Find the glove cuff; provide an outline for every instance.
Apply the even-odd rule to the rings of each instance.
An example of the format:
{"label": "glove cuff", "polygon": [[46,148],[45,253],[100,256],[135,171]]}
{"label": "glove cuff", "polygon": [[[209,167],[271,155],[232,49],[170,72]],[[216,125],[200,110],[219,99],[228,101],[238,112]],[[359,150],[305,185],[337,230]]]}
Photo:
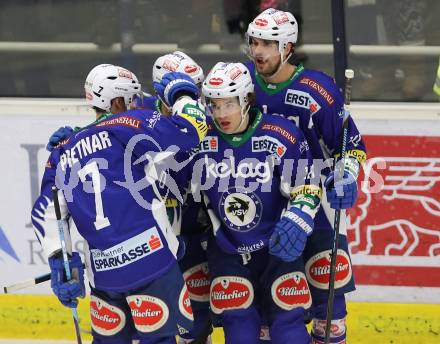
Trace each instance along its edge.
{"label": "glove cuff", "polygon": [[[283,215],[283,217],[287,218],[292,221],[300,227],[308,236],[312,234],[313,230],[313,227],[305,220],[300,216],[296,214],[296,212],[288,210]],[[305,216],[309,216],[308,214],[304,213]],[[310,216],[310,219],[313,223],[313,220]],[[300,210],[298,209],[298,211],[302,211]]]}

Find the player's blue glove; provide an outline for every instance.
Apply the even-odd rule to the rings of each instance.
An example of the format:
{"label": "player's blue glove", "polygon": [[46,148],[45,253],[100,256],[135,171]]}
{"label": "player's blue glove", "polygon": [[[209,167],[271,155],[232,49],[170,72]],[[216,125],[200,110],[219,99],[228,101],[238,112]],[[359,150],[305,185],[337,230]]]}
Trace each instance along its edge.
{"label": "player's blue glove", "polygon": [[54,293],[63,305],[72,308],[76,307],[78,303],[77,298],[85,296],[84,271],[80,256],[77,252],[73,252],[72,256],[69,259],[69,267],[70,265],[72,279],[68,282],[66,277],[63,258],[59,255],[50,257],[48,259],[51,272],[51,286]]}
{"label": "player's blue glove", "polygon": [[300,257],[304,249],[308,236],[313,232],[313,220],[310,215],[295,207],[291,207],[281,218],[279,222],[275,226],[274,232],[272,234],[269,241],[269,253],[280,258],[284,261],[290,262],[295,260]]}
{"label": "player's blue glove", "polygon": [[197,100],[199,97],[199,89],[192,79],[186,74],[178,72],[173,72],[163,75],[161,82],[153,82],[153,86],[157,94],[169,107],[173,106],[177,99],[184,95],[191,97],[193,100]]}
{"label": "player's blue glove", "polygon": [[49,141],[46,147],[46,149],[50,152],[58,145],[60,141],[64,140],[72,134],[73,130],[70,126],[64,126],[66,127],[61,127],[57,130],[50,136]]}
{"label": "player's blue glove", "polygon": [[327,199],[330,204],[331,208],[336,209],[344,209],[351,208],[356,202],[358,193],[357,188],[357,182],[355,177],[350,172],[345,170],[344,173],[343,178],[335,181],[335,171],[332,171],[327,177],[324,183],[326,189],[327,195]]}

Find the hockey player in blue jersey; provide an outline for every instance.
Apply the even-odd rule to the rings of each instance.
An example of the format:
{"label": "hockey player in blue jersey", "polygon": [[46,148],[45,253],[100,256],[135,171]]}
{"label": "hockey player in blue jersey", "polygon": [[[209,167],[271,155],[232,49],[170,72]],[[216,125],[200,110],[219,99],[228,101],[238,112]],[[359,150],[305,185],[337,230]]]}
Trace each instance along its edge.
{"label": "hockey player in blue jersey", "polygon": [[82,263],[78,253],[70,251],[69,264],[77,277],[76,281],[66,281],[61,257],[52,197],[50,190],[55,183],[61,191],[60,203],[63,219],[72,220],[86,242],[86,264],[91,290],[91,318],[94,343],[130,343],[134,337],[142,343],[175,343],[175,335],[189,330],[192,325],[192,312],[187,289],[176,261],[178,242],[168,222],[162,193],[169,191],[159,186],[161,177],[154,174],[154,163],[163,154],[170,155],[170,145],[177,145],[183,150],[189,150],[198,145],[206,133],[204,114],[197,104],[198,88],[187,76],[179,74],[169,75],[162,83],[161,95],[172,107],[172,117],[161,117],[157,111],[145,110],[127,110],[134,95],[141,90],[135,75],[126,69],[111,65],[99,65],[92,69],[85,82],[86,101],[96,110],[96,121],[73,134],[60,144],[50,155],[43,179],[41,193],[32,210],[32,218],[36,233],[48,258],[52,274],[51,285],[54,292],[65,306],[73,307],[77,304],[76,298],[84,294]]}
{"label": "hockey player in blue jersey", "polygon": [[[179,260],[179,265],[182,271],[188,289],[194,316],[194,327],[189,333],[181,334],[178,344],[193,343],[196,338],[198,343],[211,344],[212,340],[210,334],[212,328],[210,324],[209,305],[209,286],[208,265],[206,259],[206,253],[202,246],[204,242],[204,233],[210,228],[210,222],[201,202],[195,202],[189,193],[183,207],[176,198],[167,198],[167,209],[170,222],[184,249],[180,250],[182,254]],[[184,73],[191,77],[195,84],[200,88],[204,78],[203,68],[184,52],[176,51],[172,53],[160,56],[154,63],[152,70],[153,84],[154,88],[160,87],[163,77],[170,72],[177,72]],[[137,96],[132,103],[134,108],[158,110],[163,115],[171,115],[171,107],[159,96],[160,90],[154,96],[143,93],[141,97]],[[180,170],[177,175],[185,175],[184,171]],[[178,176],[173,176],[178,180]]]}
{"label": "hockey player in blue jersey", "polygon": [[[206,255],[202,247],[203,241],[203,233],[209,225],[209,220],[201,203],[194,202],[191,195],[187,195],[187,200],[183,208],[177,198],[168,197],[166,201],[167,212],[171,225],[181,244],[178,254],[179,262],[188,289],[194,315],[194,325],[191,331],[180,335],[179,344],[192,343],[196,337],[198,342],[208,344],[212,342],[209,334],[212,330],[209,318],[209,282]],[[191,57],[180,51],[175,52],[161,56],[156,60],[152,68],[153,86],[160,87],[163,78],[167,73],[178,72],[186,74],[193,80],[196,85],[200,88],[204,78],[203,70]],[[142,92],[136,94],[129,108],[155,110],[166,116],[171,115],[171,108],[159,95],[160,89],[155,96]],[[51,137],[47,146],[49,151],[73,132],[72,128],[67,126],[58,129]],[[177,179],[185,173],[181,170],[172,176]],[[185,180],[179,183],[184,184]]]}
{"label": "hockey player in blue jersey", "polygon": [[[307,277],[311,288],[313,299],[312,315],[313,319],[312,335],[314,343],[322,343],[324,339],[329,274],[321,271],[329,271],[329,255],[333,242],[333,224],[334,212],[330,209],[344,209],[352,207],[357,197],[357,179],[360,166],[366,158],[366,149],[360,134],[351,118],[349,119],[347,149],[343,179],[338,183],[334,183],[335,176],[333,171],[323,161],[330,158],[337,158],[341,151],[342,124],[343,116],[343,98],[333,79],[324,73],[307,69],[300,65],[295,66],[288,62],[293,53],[298,35],[298,25],[292,13],[268,9],[259,15],[249,24],[247,32],[248,54],[252,61],[247,64],[254,80],[257,103],[264,113],[275,113],[288,119],[302,130],[308,142],[313,158],[321,162],[322,178],[325,188],[322,205],[315,218],[314,233],[308,240],[304,255]],[[355,289],[348,249],[345,226],[345,212],[342,212],[340,241],[337,262],[342,265],[336,276],[336,286],[331,334],[331,343],[345,343],[346,333],[345,319],[347,314],[344,294]]]}
{"label": "hockey player in blue jersey", "polygon": [[[299,129],[281,117],[263,114],[253,106],[253,86],[249,70],[241,63],[219,63],[215,65],[203,83],[202,92],[207,106],[209,130],[193,159],[194,166],[192,184],[197,185],[203,193],[213,225],[213,231],[208,238],[208,262],[211,279],[210,302],[215,324],[223,326],[226,343],[259,343],[261,324],[267,321],[273,342],[281,344],[292,342],[305,344],[311,341],[303,321],[304,309],[310,306],[311,300],[301,255],[308,236],[313,232],[313,219],[319,207],[321,190],[319,186],[308,183],[312,174],[312,164],[307,143]],[[199,195],[196,187],[194,198]]]}

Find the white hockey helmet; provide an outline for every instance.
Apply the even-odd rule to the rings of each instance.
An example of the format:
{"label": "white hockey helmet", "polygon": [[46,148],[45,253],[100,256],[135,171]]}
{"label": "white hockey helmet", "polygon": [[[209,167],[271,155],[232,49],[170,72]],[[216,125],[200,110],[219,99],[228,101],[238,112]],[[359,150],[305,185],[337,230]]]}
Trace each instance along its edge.
{"label": "white hockey helmet", "polygon": [[246,66],[241,63],[230,63],[218,62],[212,69],[203,83],[202,90],[204,97],[214,99],[219,98],[238,97],[241,108],[245,109],[249,103],[249,93],[254,93],[254,87],[250,73]]}
{"label": "white hockey helmet", "polygon": [[261,38],[259,39],[279,41],[279,51],[281,55],[289,43],[296,44],[298,35],[298,25],[296,20],[292,13],[269,8],[264,11],[255,18],[248,26],[247,35],[249,43],[249,37]]}
{"label": "white hockey helmet", "polygon": [[152,76],[154,82],[160,82],[165,74],[171,72],[179,72],[184,73],[190,76],[196,84],[201,84],[204,79],[204,75],[202,67],[196,63],[193,59],[186,54],[179,51],[175,51],[175,52],[161,56],[156,60],[153,66]]}
{"label": "white hockey helmet", "polygon": [[89,73],[86,79],[84,87],[85,89],[86,100],[89,105],[109,112],[111,108],[111,101],[116,98],[123,97],[126,107],[129,108],[135,94],[141,92],[141,86],[136,76],[128,70],[122,67],[109,64],[101,64],[94,67]]}

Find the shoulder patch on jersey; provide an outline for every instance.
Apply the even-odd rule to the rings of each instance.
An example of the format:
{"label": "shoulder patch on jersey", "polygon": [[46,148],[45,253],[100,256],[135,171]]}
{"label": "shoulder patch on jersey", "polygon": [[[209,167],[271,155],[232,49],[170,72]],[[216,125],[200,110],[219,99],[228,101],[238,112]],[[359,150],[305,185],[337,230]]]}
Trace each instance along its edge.
{"label": "shoulder patch on jersey", "polygon": [[140,128],[140,120],[137,119],[130,116],[120,116],[120,117],[109,119],[101,122],[95,125],[96,127],[115,126],[121,126],[132,127],[138,129]]}
{"label": "shoulder patch on jersey", "polygon": [[297,143],[296,142],[296,137],[289,132],[285,129],[279,126],[271,124],[265,124],[260,128],[263,130],[269,130],[277,133],[281,135],[291,142],[293,144]]}
{"label": "shoulder patch on jersey", "polygon": [[317,82],[307,77],[302,77],[299,81],[299,83],[306,85],[311,88],[317,91],[326,101],[329,105],[333,105],[334,101],[334,100],[333,96],[329,93],[327,89]]}
{"label": "shoulder patch on jersey", "polygon": [[309,109],[311,114],[313,114],[317,112],[321,109],[321,107],[316,101],[309,93],[297,90],[289,89],[288,89],[285,96],[285,104],[288,104],[296,106],[307,109]]}
{"label": "shoulder patch on jersey", "polygon": [[91,325],[94,331],[101,335],[105,336],[109,336],[114,335],[120,331],[124,328],[126,322],[126,318],[125,314],[122,310],[115,306],[111,305],[99,298],[92,294],[90,302],[90,307]]}
{"label": "shoulder patch on jersey", "polygon": [[277,139],[271,136],[265,135],[261,136],[252,136],[252,152],[267,152],[274,156],[278,159],[282,158],[285,154],[288,148],[284,145]]}
{"label": "shoulder patch on jersey", "polygon": [[255,193],[232,187],[225,191],[222,195],[219,202],[218,209],[223,221],[229,229],[239,232],[247,232],[252,230],[260,224],[263,209],[261,200]]}
{"label": "shoulder patch on jersey", "polygon": [[221,314],[224,310],[241,309],[246,309],[252,304],[254,297],[254,292],[253,287],[250,281],[242,277],[234,276],[222,276],[214,279],[211,284],[210,295],[210,303],[212,311],[216,314]]}
{"label": "shoulder patch on jersey", "polygon": [[[331,250],[327,250],[316,254],[307,261],[305,265],[306,274],[308,282],[313,286],[320,289],[328,289],[330,273]],[[335,287],[336,289],[345,286],[351,280],[352,274],[352,268],[348,254],[343,249],[338,249],[337,253],[336,264]]]}
{"label": "shoulder patch on jersey", "polygon": [[132,319],[137,330],[144,333],[154,332],[163,326],[167,321],[169,317],[169,310],[166,304],[160,299],[156,297],[148,295],[131,295],[126,297],[129,306],[131,310]]}
{"label": "shoulder patch on jersey", "polygon": [[209,301],[209,296],[210,282],[208,274],[209,273],[208,266],[208,262],[204,262],[184,271],[183,276],[185,281],[189,292],[190,299],[200,302],[205,302]]}
{"label": "shoulder patch on jersey", "polygon": [[292,272],[279,277],[272,283],[271,292],[273,301],[281,308],[288,311],[298,307],[308,308],[311,306],[312,300],[306,277],[302,272]]}
{"label": "shoulder patch on jersey", "polygon": [[184,284],[182,288],[181,292],[179,296],[179,309],[181,313],[182,314],[188,319],[192,321],[194,320],[193,311],[191,305],[189,294],[188,290],[186,285]]}

